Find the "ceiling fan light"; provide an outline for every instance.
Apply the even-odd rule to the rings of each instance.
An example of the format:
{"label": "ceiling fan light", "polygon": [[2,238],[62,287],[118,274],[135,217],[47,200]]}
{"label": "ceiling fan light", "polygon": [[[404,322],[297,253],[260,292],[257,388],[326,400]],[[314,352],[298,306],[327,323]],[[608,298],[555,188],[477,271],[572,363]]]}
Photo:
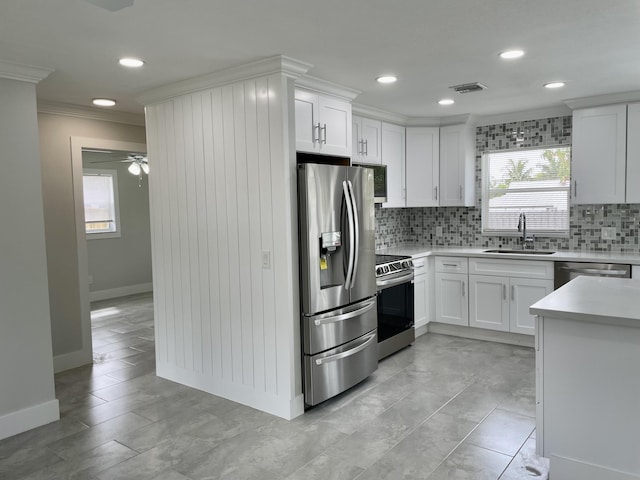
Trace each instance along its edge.
{"label": "ceiling fan light", "polygon": [[134,162],[130,164],[128,168],[128,171],[134,175],[140,175],[140,174],[142,170],[139,164],[135,162]]}
{"label": "ceiling fan light", "polygon": [[147,163],[143,163],[141,164],[142,172],[143,170],[145,174],[149,174],[149,167]]}

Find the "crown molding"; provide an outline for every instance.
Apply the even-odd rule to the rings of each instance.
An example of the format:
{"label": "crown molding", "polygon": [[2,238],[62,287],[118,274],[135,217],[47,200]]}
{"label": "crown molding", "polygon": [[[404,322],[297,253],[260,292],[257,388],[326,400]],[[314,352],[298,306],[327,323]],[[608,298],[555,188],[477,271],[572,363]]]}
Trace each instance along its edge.
{"label": "crown molding", "polygon": [[337,97],[350,102],[360,94],[360,91],[353,89],[309,75],[304,75],[296,80],[296,87],[298,87],[320,93],[327,94]]}
{"label": "crown molding", "polygon": [[403,115],[397,114],[365,105],[354,103],[352,106],[352,114],[373,118],[383,121],[404,126],[408,122],[409,118]]}
{"label": "crown molding", "polygon": [[138,126],[145,126],[145,122],[144,115],[127,112],[105,110],[84,106],[41,100],[37,99],[37,111],[40,113],[54,114],[94,120],[106,121]]}
{"label": "crown molding", "polygon": [[0,60],[0,78],[22,81],[36,84],[45,78],[55,70],[50,68],[22,64]]}
{"label": "crown molding", "polygon": [[600,95],[596,96],[576,98],[563,101],[569,108],[573,109],[616,104],[640,101],[640,90],[633,91]]}
{"label": "crown molding", "polygon": [[137,100],[144,105],[149,105],[168,100],[175,97],[227,84],[273,74],[279,74],[296,79],[308,71],[314,65],[281,55],[272,57],[214,72],[193,78],[162,86],[148,91],[140,95]]}

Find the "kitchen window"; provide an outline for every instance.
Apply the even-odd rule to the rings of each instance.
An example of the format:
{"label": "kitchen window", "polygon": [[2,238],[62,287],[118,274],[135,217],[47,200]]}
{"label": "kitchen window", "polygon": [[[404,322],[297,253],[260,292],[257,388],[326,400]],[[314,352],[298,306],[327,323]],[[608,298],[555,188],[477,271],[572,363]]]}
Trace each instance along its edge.
{"label": "kitchen window", "polygon": [[88,239],[120,237],[120,229],[117,184],[117,172],[112,170],[83,169],[83,189],[85,220],[85,229]]}
{"label": "kitchen window", "polygon": [[497,235],[505,235],[518,234],[518,222],[520,213],[525,213],[528,233],[543,235],[567,235],[569,230],[570,170],[570,146],[487,152],[483,157],[483,166],[482,229],[484,234]]}

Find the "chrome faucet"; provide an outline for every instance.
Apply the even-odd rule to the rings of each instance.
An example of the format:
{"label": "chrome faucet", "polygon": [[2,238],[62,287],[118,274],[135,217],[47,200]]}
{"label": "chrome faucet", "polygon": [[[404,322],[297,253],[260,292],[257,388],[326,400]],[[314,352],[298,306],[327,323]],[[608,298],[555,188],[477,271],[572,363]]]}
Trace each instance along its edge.
{"label": "chrome faucet", "polygon": [[521,232],[522,234],[521,240],[523,249],[534,249],[534,242],[535,238],[534,236],[528,237],[526,231],[526,216],[524,212],[521,212],[519,216],[518,227],[518,232]]}

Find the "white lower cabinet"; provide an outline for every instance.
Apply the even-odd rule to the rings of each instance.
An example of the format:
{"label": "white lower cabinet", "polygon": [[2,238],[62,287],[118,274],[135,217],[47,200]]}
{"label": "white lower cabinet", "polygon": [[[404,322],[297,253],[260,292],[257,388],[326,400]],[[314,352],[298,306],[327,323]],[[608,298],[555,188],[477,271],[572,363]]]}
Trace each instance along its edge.
{"label": "white lower cabinet", "polygon": [[465,326],[469,326],[468,280],[467,268],[467,258],[459,257],[439,257],[435,258],[435,321],[442,323]]}
{"label": "white lower cabinet", "polygon": [[509,331],[510,324],[509,319],[509,302],[508,297],[509,279],[502,277],[479,275],[469,275],[469,326],[489,329],[501,331]]}
{"label": "white lower cabinet", "polygon": [[429,295],[430,285],[428,271],[428,257],[419,257],[413,259],[414,269],[414,328],[418,329],[426,325],[429,321]]}
{"label": "white lower cabinet", "polygon": [[467,296],[467,290],[468,276],[465,274],[436,273],[436,321],[438,322],[465,326],[469,326],[469,320]]}
{"label": "white lower cabinet", "polygon": [[535,317],[529,314],[529,306],[553,291],[553,262],[524,260],[508,260],[489,258],[470,258],[437,256],[435,260],[435,322],[508,332],[535,335]]}
{"label": "white lower cabinet", "polygon": [[513,278],[483,275],[469,275],[469,292],[469,326],[515,333],[534,335],[535,331],[535,317],[529,314],[529,306],[553,291],[553,281],[541,279]]}
{"label": "white lower cabinet", "polygon": [[510,327],[509,331],[516,333],[535,335],[535,317],[529,313],[529,307],[553,291],[553,279],[540,279],[512,278],[510,281],[511,299],[510,306]]}
{"label": "white lower cabinet", "polygon": [[529,306],[553,291],[553,262],[518,260],[505,260],[478,258],[470,258],[469,263],[470,303],[469,326],[508,332],[535,335],[535,317],[529,313]]}

